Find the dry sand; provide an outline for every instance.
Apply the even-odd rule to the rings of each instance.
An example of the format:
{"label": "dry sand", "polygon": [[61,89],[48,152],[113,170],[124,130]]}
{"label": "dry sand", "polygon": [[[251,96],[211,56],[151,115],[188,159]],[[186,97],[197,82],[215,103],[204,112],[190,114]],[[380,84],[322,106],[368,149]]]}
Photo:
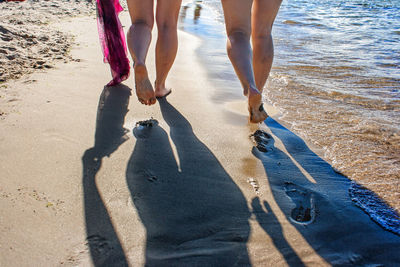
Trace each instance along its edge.
{"label": "dry sand", "polygon": [[[200,44],[199,40],[183,32],[179,33],[180,45],[177,58],[168,81],[174,92],[152,107],[143,106],[136,100],[132,77],[116,88],[103,87],[110,79],[108,66],[102,63],[95,20],[91,18],[79,18],[52,25],[55,29],[75,35],[77,45],[71,51],[71,57],[80,60],[58,65],[51,70],[35,73],[8,84],[0,105],[8,115],[0,122],[0,203],[0,266],[166,266],[286,266],[373,265],[396,266],[399,262],[400,238],[380,227],[352,203],[348,195],[349,180],[336,173],[299,138],[271,118],[261,128],[270,135],[258,137],[259,149],[255,148],[250,136],[259,126],[248,125],[244,102],[220,106],[210,100],[211,93],[218,88],[209,83],[207,73],[196,59],[195,50]],[[158,120],[152,127],[135,126],[137,122],[152,118]],[[153,45],[148,60],[150,73],[154,80]],[[122,13],[122,23],[129,26],[128,13]],[[267,106],[268,113],[274,114],[273,107]]]}
{"label": "dry sand", "polygon": [[42,1],[6,2],[0,3],[0,66],[8,66],[0,68],[0,82],[4,82],[11,79],[15,79],[32,72],[36,69],[53,68],[56,61],[62,61],[67,62],[72,59],[69,55],[69,51],[73,42],[73,36],[58,30],[50,25],[55,21],[64,19],[68,17],[85,16],[95,16],[95,1],[72,1],[53,0],[51,1]]}

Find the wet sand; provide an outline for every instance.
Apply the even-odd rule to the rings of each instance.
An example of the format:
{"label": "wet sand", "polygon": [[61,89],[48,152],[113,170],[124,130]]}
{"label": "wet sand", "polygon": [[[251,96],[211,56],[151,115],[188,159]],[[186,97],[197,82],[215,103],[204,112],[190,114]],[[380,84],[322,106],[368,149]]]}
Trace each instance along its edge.
{"label": "wet sand", "polygon": [[[272,116],[262,126],[248,125],[245,102],[218,106],[209,98],[218,87],[209,82],[207,73],[194,54],[201,41],[188,34],[179,32],[180,45],[177,58],[168,80],[173,93],[150,108],[140,104],[134,94],[133,76],[115,88],[103,87],[110,79],[109,68],[102,61],[95,20],[88,18],[78,18],[58,25],[65,31],[75,35],[77,46],[72,47],[71,56],[79,60],[56,66],[46,72],[33,74],[7,84],[7,97],[13,95],[14,101],[1,103],[8,114],[1,122],[0,141],[0,192],[1,266],[128,266],[161,266],[282,266],[374,265],[395,266],[399,261],[400,237],[380,227],[352,202],[348,194],[349,180],[337,173],[302,140],[284,127]],[[154,80],[154,43],[148,57],[149,70]],[[150,126],[142,126],[135,123],[152,118],[157,121]],[[258,138],[250,137],[260,127],[265,133]],[[130,22],[127,13],[122,13],[122,21],[125,26]],[[277,114],[273,107],[265,106],[270,114]]]}
{"label": "wet sand", "polygon": [[[381,6],[378,1],[370,1],[366,7],[357,0],[335,7],[327,3],[313,2],[299,0],[295,2],[283,2],[275,22],[273,31],[275,54],[272,71],[263,92],[265,98],[281,112],[280,121],[290,124],[289,129],[316,146],[323,148],[321,155],[336,169],[351,179],[373,191],[400,214],[400,198],[398,193],[400,188],[400,141],[399,137],[400,113],[399,103],[394,94],[393,88],[399,88],[398,71],[390,67],[383,72],[380,66],[384,61],[392,59],[399,54],[389,47],[396,42],[371,43],[369,51],[359,47],[363,43],[358,40],[368,40],[370,36],[386,35],[390,38],[398,38],[391,34],[392,16],[386,16],[385,12],[392,14],[399,5],[391,1],[391,8]],[[234,70],[226,59],[225,30],[223,23],[223,13],[220,0],[204,0],[203,3],[187,0],[180,13],[180,29],[200,37],[203,41],[198,52],[209,56],[200,58],[205,67],[214,66],[208,75],[218,89],[212,96],[215,103],[225,103],[240,98],[240,90],[232,90],[238,83]],[[351,24],[352,20],[341,20],[357,12],[365,13],[364,22],[358,22],[366,27],[360,28]],[[377,29],[372,22],[376,20],[376,16],[385,18]],[[347,49],[364,52],[353,57],[354,53],[347,54]],[[370,13],[371,6],[378,7],[382,12]],[[339,24],[346,28],[327,26]],[[335,14],[331,17],[331,9],[335,9]],[[304,9],[310,10],[304,17]],[[337,35],[344,35],[347,42],[341,37]],[[400,225],[400,216],[396,216]],[[384,54],[389,57],[378,56]],[[339,20],[332,24],[335,19]]]}

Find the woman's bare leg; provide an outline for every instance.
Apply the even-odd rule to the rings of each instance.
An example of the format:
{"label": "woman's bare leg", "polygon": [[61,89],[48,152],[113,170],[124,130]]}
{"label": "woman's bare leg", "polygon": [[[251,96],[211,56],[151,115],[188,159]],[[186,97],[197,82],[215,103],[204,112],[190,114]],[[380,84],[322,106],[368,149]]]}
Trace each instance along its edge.
{"label": "woman's bare leg", "polygon": [[262,107],[262,96],[259,90],[257,89],[253,72],[252,61],[252,53],[250,44],[251,26],[251,18],[252,0],[222,0],[227,34],[228,35],[227,48],[228,55],[238,77],[242,85],[244,94],[248,97],[248,107],[250,115],[250,122],[256,123],[265,120],[268,116]]}
{"label": "woman's bare leg", "polygon": [[262,92],[269,75],[273,61],[274,53],[273,39],[271,34],[272,26],[281,4],[282,0],[254,0],[252,12],[252,29],[253,59],[253,66],[256,85],[260,92]]}
{"label": "woman's bare leg", "polygon": [[132,24],[127,34],[127,41],[129,50],[134,62],[135,84],[138,100],[143,104],[150,105],[155,104],[156,100],[152,85],[149,80],[146,65],[145,63],[148,50],[151,40],[151,33],[154,22],[153,0],[129,0],[127,1],[132,23]]}
{"label": "woman's bare leg", "polygon": [[172,66],[176,56],[178,46],[177,29],[177,24],[181,1],[181,0],[160,0],[157,2],[156,13],[156,22],[158,30],[158,37],[156,45],[156,69],[155,92],[155,97],[162,97],[170,93],[170,89],[166,89],[165,82],[168,74]]}

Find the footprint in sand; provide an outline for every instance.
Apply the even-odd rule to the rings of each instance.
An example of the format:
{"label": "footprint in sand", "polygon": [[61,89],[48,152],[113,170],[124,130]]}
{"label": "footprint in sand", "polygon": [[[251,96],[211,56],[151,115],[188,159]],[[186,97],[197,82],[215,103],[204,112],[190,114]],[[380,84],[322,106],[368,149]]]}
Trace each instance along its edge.
{"label": "footprint in sand", "polygon": [[259,194],[259,189],[260,187],[258,182],[257,179],[251,177],[247,179],[247,181],[252,187],[256,194]]}
{"label": "footprint in sand", "polygon": [[296,204],[296,208],[292,210],[290,219],[295,223],[305,225],[311,224],[315,219],[315,206],[313,194],[307,190],[300,187],[290,182],[285,182],[285,187],[284,185],[285,192],[290,199]]}
{"label": "footprint in sand", "polygon": [[272,148],[270,144],[269,144],[272,137],[271,135],[261,130],[257,130],[250,136],[256,144],[256,148],[261,152],[267,152],[271,150],[272,150]]}
{"label": "footprint in sand", "polygon": [[136,138],[148,138],[152,127],[158,125],[158,121],[152,118],[148,120],[145,120],[136,122],[135,128],[133,130],[133,134],[134,134]]}
{"label": "footprint in sand", "polygon": [[96,259],[103,259],[107,258],[111,251],[112,251],[113,247],[110,241],[109,241],[105,238],[99,235],[93,235],[88,237],[87,238],[87,245],[91,248],[93,255]]}

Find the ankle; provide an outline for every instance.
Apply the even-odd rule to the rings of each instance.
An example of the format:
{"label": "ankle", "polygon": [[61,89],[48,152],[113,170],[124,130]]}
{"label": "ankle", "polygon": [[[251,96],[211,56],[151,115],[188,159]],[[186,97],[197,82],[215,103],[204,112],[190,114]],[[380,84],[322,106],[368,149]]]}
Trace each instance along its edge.
{"label": "ankle", "polygon": [[254,86],[247,86],[249,87],[244,87],[243,94],[248,97],[252,95],[259,95],[262,93]]}
{"label": "ankle", "polygon": [[135,61],[133,65],[134,70],[135,69],[139,67],[140,68],[141,68],[145,67],[146,69],[146,64],[144,62],[136,61]]}
{"label": "ankle", "polygon": [[157,90],[161,90],[166,88],[165,86],[165,82],[157,82],[157,79],[154,84],[155,89]]}
{"label": "ankle", "polygon": [[250,86],[248,89],[249,94],[261,94],[260,90],[259,90],[254,86]]}

